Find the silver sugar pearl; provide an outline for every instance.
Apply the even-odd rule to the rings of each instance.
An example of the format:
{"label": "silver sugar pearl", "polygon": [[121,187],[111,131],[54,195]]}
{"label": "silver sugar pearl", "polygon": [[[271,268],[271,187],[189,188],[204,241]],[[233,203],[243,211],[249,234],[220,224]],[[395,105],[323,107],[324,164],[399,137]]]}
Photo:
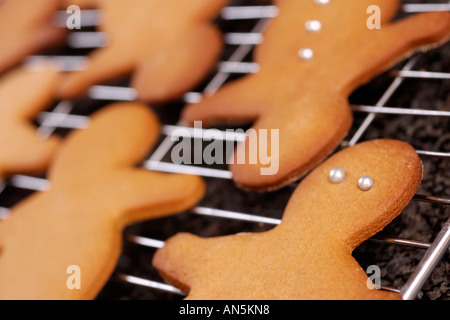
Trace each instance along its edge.
{"label": "silver sugar pearl", "polygon": [[322,24],[320,21],[316,20],[309,20],[305,23],[305,27],[307,31],[312,32],[319,32],[322,28]]}
{"label": "silver sugar pearl", "polygon": [[299,53],[299,57],[303,60],[311,60],[314,56],[314,51],[312,49],[308,48],[302,48],[304,49],[300,49]]}
{"label": "silver sugar pearl", "polygon": [[367,191],[371,190],[374,184],[374,182],[372,178],[367,176],[364,176],[359,179],[358,184],[359,188],[363,191]]}
{"label": "silver sugar pearl", "polygon": [[338,184],[342,183],[345,179],[346,178],[346,174],[344,170],[340,168],[335,168],[331,170],[329,174],[329,181],[334,184]]}

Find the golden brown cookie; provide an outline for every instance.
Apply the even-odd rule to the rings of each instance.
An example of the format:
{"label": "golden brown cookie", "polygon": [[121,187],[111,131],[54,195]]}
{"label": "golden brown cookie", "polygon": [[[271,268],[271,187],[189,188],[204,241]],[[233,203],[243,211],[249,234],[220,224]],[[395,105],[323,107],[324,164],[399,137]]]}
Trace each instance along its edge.
{"label": "golden brown cookie", "polygon": [[132,73],[132,86],[137,90],[139,99],[151,102],[160,102],[175,99],[196,86],[215,64],[221,52],[222,40],[219,31],[210,22],[228,0],[196,0],[192,1],[176,0],[132,0],[128,1],[116,0],[81,1],[80,5],[86,6],[88,2],[100,8],[103,18],[99,29],[109,36],[109,44],[104,48],[96,50],[89,58],[86,70],[69,74],[62,84],[60,92],[61,97],[69,99],[75,98],[82,94],[92,85],[101,84]]}
{"label": "golden brown cookie", "polygon": [[27,56],[49,47],[62,43],[65,38],[67,30],[57,27],[54,23],[53,16],[60,4],[60,0],[2,0],[0,3],[0,73],[18,64]]}
{"label": "golden brown cookie", "polygon": [[[93,299],[111,275],[121,251],[122,233],[125,226],[145,219],[156,218],[182,211],[196,203],[203,196],[204,186],[202,179],[194,176],[158,173],[132,167],[147,154],[158,138],[160,126],[156,117],[145,105],[133,103],[111,105],[93,116],[87,129],[75,132],[68,137],[57,156],[49,171],[51,186],[48,191],[34,194],[11,210],[11,218],[0,223],[0,299]],[[70,282],[78,270],[79,281]],[[71,285],[81,285],[79,290]]]}
{"label": "golden brown cookie", "polygon": [[[399,8],[399,0],[363,0],[350,3],[345,0],[320,1],[312,0],[280,0],[275,2],[281,14],[272,21],[264,35],[264,42],[256,48],[255,60],[259,65],[259,71],[230,83],[212,96],[206,96],[200,103],[188,105],[182,116],[185,122],[202,121],[205,127],[219,123],[254,122],[252,129],[258,132],[262,130],[279,130],[279,171],[273,175],[261,175],[261,169],[267,167],[263,162],[239,164],[235,155],[234,162],[230,167],[236,184],[242,188],[260,191],[269,191],[280,188],[302,177],[335,149],[347,134],[353,120],[348,97],[353,91],[412,52],[445,42],[450,37],[450,12],[442,12],[418,14],[396,22],[390,22]],[[381,29],[368,29],[368,22],[372,16],[366,12],[370,5],[378,5],[381,10]],[[240,153],[248,155],[250,143],[266,146],[269,142],[257,137],[248,139],[237,148]]]}
{"label": "golden brown cookie", "polygon": [[187,234],[180,234],[167,241],[165,247],[157,251],[152,262],[166,280],[189,294],[187,299],[240,300],[269,300],[384,299],[399,299],[400,295],[367,288],[368,277],[352,256],[352,251],[363,242],[381,230],[398,215],[411,200],[418,188],[422,178],[422,163],[414,149],[406,143],[393,140],[373,140],[339,152],[318,167],[301,182],[287,205],[282,222],[278,227],[267,232],[256,234],[243,234],[207,239]]}
{"label": "golden brown cookie", "polygon": [[24,69],[17,69],[3,75],[0,80],[0,180],[8,174],[21,173],[37,173],[45,170],[56,152],[60,144],[60,139],[53,136],[48,138],[41,135],[31,121],[41,112],[48,108],[55,98],[55,91],[60,79],[60,74],[49,66],[38,72],[31,72]]}

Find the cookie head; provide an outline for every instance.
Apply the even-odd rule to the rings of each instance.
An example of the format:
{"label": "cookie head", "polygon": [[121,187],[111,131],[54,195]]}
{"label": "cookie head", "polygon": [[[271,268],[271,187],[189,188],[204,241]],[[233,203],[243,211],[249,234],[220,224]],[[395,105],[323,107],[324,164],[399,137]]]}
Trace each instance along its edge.
{"label": "cookie head", "polygon": [[283,222],[291,226],[306,224],[310,226],[314,225],[323,228],[323,234],[327,237],[338,237],[334,240],[343,240],[352,248],[356,247],[362,241],[374,235],[398,215],[409,202],[417,189],[422,178],[422,163],[414,149],[407,144],[394,140],[378,140],[359,144],[357,148],[346,149],[338,153],[320,166],[301,182],[286,212]]}

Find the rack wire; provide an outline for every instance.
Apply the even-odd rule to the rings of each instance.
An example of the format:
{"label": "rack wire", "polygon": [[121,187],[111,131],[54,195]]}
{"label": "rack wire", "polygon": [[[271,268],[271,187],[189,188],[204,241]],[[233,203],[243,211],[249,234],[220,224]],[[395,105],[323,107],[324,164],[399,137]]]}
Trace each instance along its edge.
{"label": "rack wire", "polygon": [[[205,94],[212,94],[218,90],[233,77],[258,71],[258,65],[247,58],[255,46],[262,42],[264,29],[268,21],[278,15],[277,9],[274,5],[244,6],[225,7],[221,14],[221,19],[230,23],[253,22],[249,32],[227,32],[224,36],[227,47],[231,52],[228,58],[219,63],[217,69],[201,90],[184,94],[183,103],[198,103]],[[410,57],[400,68],[392,71],[390,83],[375,105],[352,105],[353,112],[363,115],[362,123],[355,124],[351,134],[341,143],[341,148],[351,147],[364,139],[364,135],[379,115],[411,116],[418,117],[450,117],[450,111],[442,110],[431,110],[403,107],[392,107],[387,104],[394,94],[399,90],[406,79],[430,79],[438,81],[448,81],[450,77],[448,72],[434,72],[414,69],[424,52]],[[424,251],[424,256],[407,281],[400,289],[385,285],[382,289],[399,292],[406,301],[420,297],[420,291],[440,261],[449,253],[450,241],[450,220],[444,223],[432,242],[427,242],[389,237],[375,237],[369,240],[370,244],[381,243],[391,245],[404,246]],[[162,129],[163,138],[157,147],[141,166],[147,169],[163,172],[192,174],[212,179],[231,180],[232,174],[229,170],[199,166],[179,165],[164,160],[175,143],[174,132],[188,132],[187,138],[204,139],[206,130],[202,129],[195,130],[185,127],[180,122],[173,125],[165,124]],[[68,101],[61,101],[51,110],[41,113],[37,119],[38,129],[42,134],[49,136],[59,129],[83,129],[89,124],[89,115],[76,115],[73,103]],[[246,213],[199,206],[190,210],[189,214],[227,221],[244,221],[250,223],[277,226],[281,219]],[[135,101],[137,96],[134,89],[127,86],[95,85],[88,90],[88,98],[95,101]],[[0,182],[0,198],[9,187],[33,192],[47,190],[50,182],[43,177],[16,175]],[[67,45],[75,53],[80,49],[97,48],[107,44],[107,36],[99,32],[73,32],[69,38]],[[152,280],[127,274],[116,272],[113,277],[124,282],[180,296],[185,295],[180,290],[164,283],[160,279]],[[36,66],[36,62],[46,58],[58,62],[61,70],[72,71],[82,68],[86,58],[82,55],[43,55],[29,57],[26,63],[31,68]],[[416,3],[403,5],[403,11],[408,13],[441,10],[450,10],[450,3]],[[127,233],[124,240],[133,245],[155,249],[163,247],[165,241]],[[413,201],[431,203],[438,206],[450,206],[450,199],[437,195],[415,194]],[[98,26],[98,10],[89,10],[82,13],[84,27]],[[416,150],[419,156],[450,159],[450,152],[438,150]],[[224,142],[233,143],[241,142],[246,138],[245,134],[229,134],[222,130]],[[9,207],[0,207],[0,219],[9,219]],[[55,22],[60,24],[66,17],[62,11],[55,18]],[[284,208],[279,208],[280,216]]]}

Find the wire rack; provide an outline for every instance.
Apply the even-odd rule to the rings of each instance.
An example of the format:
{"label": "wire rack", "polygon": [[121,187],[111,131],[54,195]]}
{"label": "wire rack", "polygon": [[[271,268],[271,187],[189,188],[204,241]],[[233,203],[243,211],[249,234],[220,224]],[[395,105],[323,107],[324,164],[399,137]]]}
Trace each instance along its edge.
{"label": "wire rack", "polygon": [[[198,90],[186,93],[181,101],[157,110],[163,122],[162,136],[157,146],[142,163],[143,168],[163,172],[192,174],[204,177],[208,186],[206,200],[188,212],[175,216],[133,226],[125,230],[124,252],[111,279],[99,297],[174,299],[180,299],[185,295],[180,290],[164,283],[151,266],[151,257],[155,250],[164,246],[164,240],[178,231],[191,231],[208,236],[236,233],[240,231],[262,231],[272,228],[280,223],[285,204],[296,185],[289,186],[282,190],[269,195],[256,195],[244,192],[232,187],[232,173],[225,167],[214,167],[203,165],[177,165],[170,161],[170,152],[176,143],[173,134],[183,128],[194,139],[204,140],[204,130],[183,127],[177,117],[183,104],[201,101],[203,94],[213,94],[226,83],[241,76],[258,70],[258,65],[251,60],[252,51],[263,39],[262,33],[268,21],[278,15],[277,7],[270,5],[255,5],[255,1],[236,1],[223,9],[217,23],[223,29],[226,46],[222,59],[215,70]],[[443,120],[448,129],[449,108],[416,108],[410,105],[412,99],[400,107],[389,105],[402,90],[409,90],[405,83],[409,81],[432,83],[436,87],[442,87],[450,78],[448,70],[433,70],[431,66],[423,66],[421,62],[428,53],[418,53],[372,82],[382,83],[378,87],[372,83],[361,89],[363,93],[370,91],[370,103],[351,103],[355,116],[355,123],[348,137],[342,142],[340,149],[348,147],[370,138],[370,130],[381,123],[388,127],[391,119],[417,118],[421,119],[434,117]],[[399,292],[406,301],[423,297],[421,290],[443,258],[448,258],[450,242],[450,218],[446,222],[445,218],[435,223],[438,227],[435,233],[428,235],[429,241],[413,240],[414,235],[406,239],[398,237],[377,235],[364,244],[371,249],[378,246],[405,248],[419,252],[420,258],[416,265],[410,266],[410,275],[397,287],[391,283],[383,284],[381,289]],[[138,95],[124,80],[113,85],[99,85],[91,87],[85,97],[76,102],[60,101],[39,116],[36,122],[39,131],[44,135],[59,134],[64,135],[72,130],[85,128],[89,121],[89,115],[109,102],[120,101],[134,101]],[[70,33],[65,51],[29,57],[26,62],[31,68],[34,62],[44,59],[51,59],[59,63],[61,70],[72,71],[83,67],[87,52],[107,44],[107,36],[95,30],[98,14],[97,10],[87,10],[82,13],[84,31]],[[16,175],[0,182],[0,219],[8,219],[10,207],[33,192],[45,190],[50,186],[45,176]],[[417,193],[407,210],[412,211],[417,215],[427,215],[424,211],[432,207],[447,213],[450,200],[444,190],[433,194]],[[417,152],[422,158],[426,166],[427,161],[438,161],[444,163],[437,171],[427,173],[430,180],[438,179],[449,172],[450,151],[446,148],[442,150],[423,150],[418,148]],[[450,10],[450,2],[438,3],[404,3],[403,13]],[[224,142],[235,144],[244,140],[245,134],[227,134],[223,128],[218,128],[223,132]],[[61,11],[55,18],[56,23],[62,23],[68,17]],[[143,289],[147,293],[126,296],[137,287]],[[351,100],[356,101],[363,95],[362,102],[368,95],[355,93]],[[222,193],[230,189],[232,194],[222,195],[221,200],[213,201]],[[395,273],[395,267],[387,268],[389,273]],[[166,232],[162,231],[168,224],[172,227]],[[387,259],[391,259],[392,254],[386,253]],[[446,273],[447,281],[443,284],[448,287],[449,281]],[[136,264],[146,267],[135,269]],[[233,210],[228,209],[231,201]],[[420,206],[427,202],[430,206]],[[388,250],[374,249],[383,252]]]}

